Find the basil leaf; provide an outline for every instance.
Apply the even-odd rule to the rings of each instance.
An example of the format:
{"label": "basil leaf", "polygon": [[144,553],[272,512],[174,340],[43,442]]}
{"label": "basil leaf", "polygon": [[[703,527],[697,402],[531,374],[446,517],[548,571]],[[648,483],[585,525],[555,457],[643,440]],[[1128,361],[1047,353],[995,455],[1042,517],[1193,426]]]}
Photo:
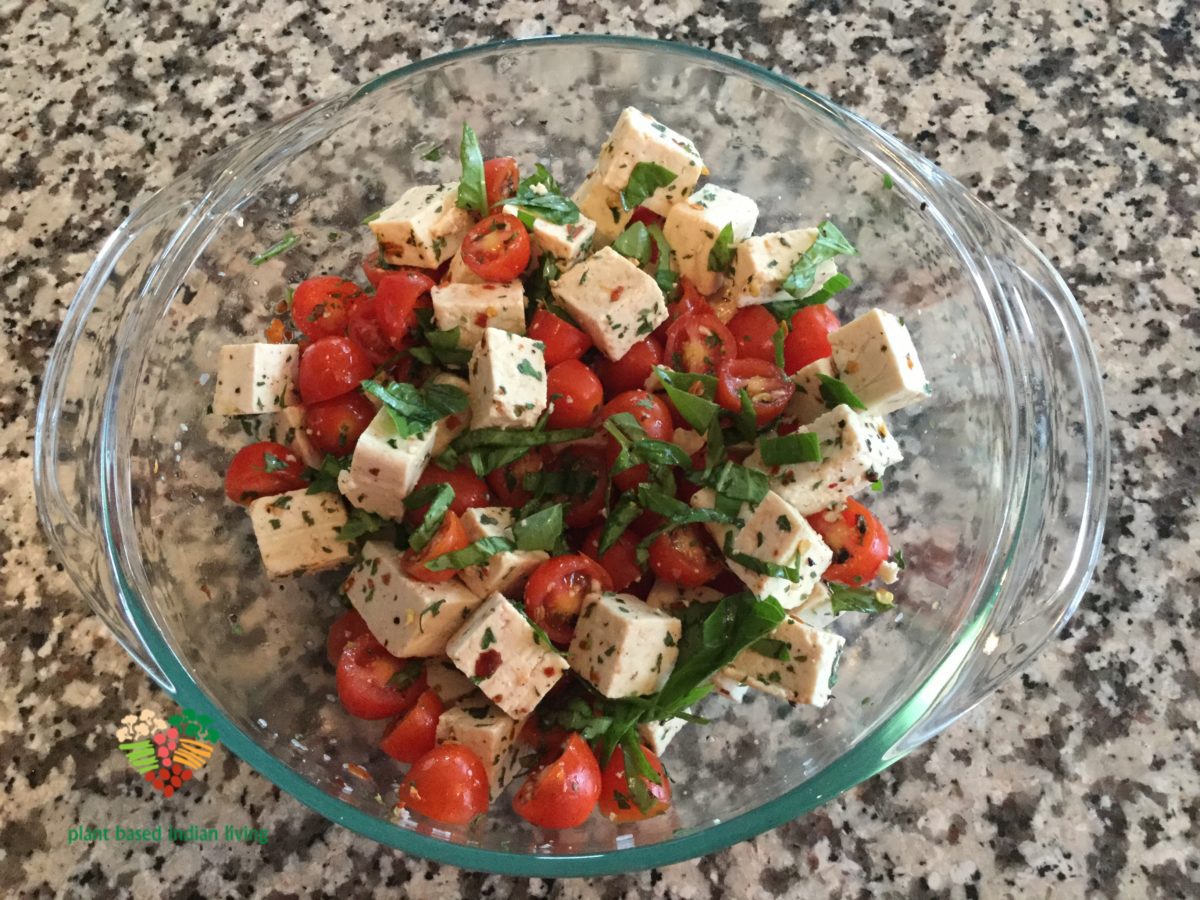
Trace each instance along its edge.
{"label": "basil leaf", "polygon": [[377,515],[358,508],[351,508],[347,523],[339,528],[336,535],[338,540],[346,542],[354,541],[363,536],[374,533],[391,524],[389,520]]}
{"label": "basil leaf", "polygon": [[660,188],[668,185],[676,179],[677,175],[659,164],[648,162],[639,162],[633,168],[626,186],[621,192],[621,202],[625,210],[632,210],[640,205]]}
{"label": "basil leaf", "polygon": [[393,382],[386,387],[373,380],[368,379],[360,383],[364,392],[379,399],[390,416],[399,436],[406,439],[422,435],[440,419],[465,410],[469,404],[467,393],[452,385],[436,383],[431,383],[421,390],[406,382]]}
{"label": "basil leaf", "polygon": [[644,509],[658,514],[669,520],[671,527],[691,523],[714,522],[733,525],[737,521],[736,517],[715,508],[695,507],[646,483],[641,483],[637,489],[637,500]]}
{"label": "basil leaf", "polygon": [[554,257],[550,254],[544,254],[540,267],[536,267],[530,271],[525,282],[525,292],[527,298],[535,303],[540,303],[554,314],[575,326],[575,321],[566,311],[552,303],[551,282],[557,280],[560,273]]}
{"label": "basil leaf", "polygon": [[405,508],[414,509],[428,502],[429,506],[421,525],[409,536],[409,549],[419,552],[425,548],[439,530],[446,514],[455,499],[455,490],[450,484],[427,484],[404,499]]}
{"label": "basil leaf", "polygon": [[513,551],[517,547],[512,540],[502,537],[485,537],[462,549],[438,556],[426,563],[425,567],[431,571],[458,570],[483,564],[499,553]]}
{"label": "basil leaf", "polygon": [[[669,398],[682,417],[699,433],[705,434],[720,414],[720,407],[711,400],[711,396],[697,396],[686,389],[692,385],[698,383],[705,384],[699,379],[708,379],[712,376],[702,376],[672,371],[657,365],[655,371]],[[712,378],[712,389],[715,393],[715,378]]]}
{"label": "basil leaf", "polygon": [[415,359],[427,365],[437,364],[460,367],[468,364],[472,350],[459,347],[461,330],[458,326],[445,331],[434,328],[422,328],[422,335],[428,346],[413,347],[408,352]]}
{"label": "basil leaf", "polygon": [[818,227],[818,236],[813,245],[802,254],[781,286],[782,291],[798,299],[810,291],[814,285],[817,269],[820,265],[841,255],[857,256],[857,251],[834,224],[827,220]]}
{"label": "basil leaf", "polygon": [[596,478],[593,474],[578,471],[578,467],[572,467],[566,470],[542,471],[525,473],[521,485],[536,498],[552,495],[587,496],[596,488]]}
{"label": "basil leaf", "polygon": [[535,172],[519,182],[518,190],[531,190],[536,187],[544,187],[547,193],[553,195],[563,195],[562,188],[547,168],[539,162],[535,164]]}
{"label": "basil leaf", "polygon": [[902,571],[906,569],[907,564],[902,548],[897,548],[893,554],[893,558],[898,568]]}
{"label": "basil leaf", "polygon": [[734,422],[735,426],[740,436],[743,441],[753,442],[757,435],[757,417],[753,402],[747,389],[743,388],[739,391],[740,411],[735,415]]}
{"label": "basil leaf", "polygon": [[834,582],[827,582],[832,610],[835,615],[849,611],[854,612],[877,613],[889,611],[894,607],[894,596],[886,590],[875,590],[863,587],[850,587]]}
{"label": "basil leaf", "polygon": [[669,293],[675,288],[678,276],[670,267],[670,261],[671,249],[659,225],[653,224],[647,227],[648,234],[655,242],[658,253],[655,276],[656,283],[665,295]]}
{"label": "basil leaf", "polygon": [[563,504],[555,504],[514,523],[512,530],[516,548],[522,551],[549,551],[554,549],[563,530]]}
{"label": "basil leaf", "polygon": [[339,493],[337,479],[340,472],[349,468],[351,461],[351,457],[338,457],[327,454],[318,468],[307,468],[303,476],[310,482],[306,494],[315,494],[323,492]]}
{"label": "basil leaf", "polygon": [[708,257],[707,266],[710,271],[725,273],[729,271],[735,254],[733,229],[731,223],[724,226],[718,234],[715,242],[711,249]]}
{"label": "basil leaf", "polygon": [[578,440],[592,436],[594,432],[589,428],[562,429],[549,431],[529,430],[513,430],[498,428],[486,428],[469,431],[458,437],[453,443],[454,448],[460,452],[474,449],[503,447],[510,448],[528,448],[544,445],[561,443]]}
{"label": "basil leaf", "polygon": [[[532,218],[540,218],[557,225],[568,225],[577,223],[580,217],[580,210],[570,198],[555,194],[538,195],[538,194],[519,191],[516,196],[503,201],[503,203],[516,206],[519,210],[529,213]],[[527,228],[532,228],[532,222],[526,222]],[[518,216],[523,222],[525,217]]]}
{"label": "basil leaf", "polygon": [[796,432],[785,436],[763,438],[759,444],[759,451],[764,464],[771,466],[788,465],[799,463],[816,463],[823,459],[817,434],[802,432]]}
{"label": "basil leaf", "polygon": [[619,235],[611,246],[618,253],[627,258],[634,260],[639,266],[644,266],[650,259],[650,236],[645,224],[641,222],[635,222]]}
{"label": "basil leaf", "polygon": [[837,273],[829,278],[824,284],[821,289],[800,299],[776,301],[764,305],[780,321],[789,321],[800,309],[811,306],[824,304],[835,295],[851,285],[852,281],[849,277],[841,273]]}
{"label": "basil leaf", "polygon": [[263,455],[263,471],[267,473],[271,473],[286,469],[289,465],[273,454],[267,451]]}
{"label": "basil leaf", "polygon": [[774,349],[775,364],[781,369],[785,368],[784,346],[788,328],[787,323],[781,322],[779,326],[772,336],[772,342]]}
{"label": "basil leaf", "polygon": [[820,388],[820,394],[827,407],[831,409],[839,405],[844,404],[856,410],[867,410],[866,406],[850,389],[845,383],[835,378],[818,373],[818,377],[821,383]]}
{"label": "basil leaf", "polygon": [[609,551],[617,542],[621,536],[628,528],[641,514],[642,510],[633,494],[627,494],[622,495],[606,518],[599,537],[598,552],[601,556]]}
{"label": "basil leaf", "polygon": [[285,233],[284,237],[270,247],[253,257],[250,261],[251,265],[258,266],[275,257],[291,249],[299,242],[299,238],[290,230]]}
{"label": "basil leaf", "polygon": [[766,474],[727,460],[714,472],[709,480],[709,485],[716,493],[754,506],[762,502],[769,490],[769,481]]}
{"label": "basil leaf", "polygon": [[409,660],[387,680],[388,686],[401,691],[405,690],[420,678],[424,670],[424,660],[415,658]]}
{"label": "basil leaf", "polygon": [[734,551],[732,546],[733,534],[731,529],[726,535],[724,543],[723,552],[728,559],[756,573],[784,579],[794,584],[799,582],[802,576],[797,566],[784,566],[777,563],[769,562],[747,554]]}
{"label": "basil leaf", "polygon": [[482,153],[476,136],[473,130],[468,124],[464,123],[460,145],[460,158],[462,170],[457,197],[457,207],[477,212],[484,217],[488,211]]}

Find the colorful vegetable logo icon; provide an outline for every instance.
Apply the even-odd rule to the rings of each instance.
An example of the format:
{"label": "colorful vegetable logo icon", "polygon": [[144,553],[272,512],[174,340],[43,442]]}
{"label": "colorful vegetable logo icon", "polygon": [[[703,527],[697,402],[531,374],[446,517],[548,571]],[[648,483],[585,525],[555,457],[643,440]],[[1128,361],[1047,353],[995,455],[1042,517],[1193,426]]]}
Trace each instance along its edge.
{"label": "colorful vegetable logo icon", "polygon": [[163,720],[157,712],[148,709],[124,717],[116,730],[120,748],[125,754],[131,766],[155,788],[169,797],[193,776],[194,771],[204,766],[212,755],[213,747],[220,737],[207,717],[186,709]]}

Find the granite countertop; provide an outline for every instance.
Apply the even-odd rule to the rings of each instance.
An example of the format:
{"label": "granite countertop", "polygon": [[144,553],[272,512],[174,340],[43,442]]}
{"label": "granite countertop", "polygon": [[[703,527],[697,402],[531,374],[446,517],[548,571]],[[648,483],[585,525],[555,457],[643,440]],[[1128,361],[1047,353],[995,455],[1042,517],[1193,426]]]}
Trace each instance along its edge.
{"label": "granite countertop", "polygon": [[[0,895],[340,895],[377,885],[407,897],[754,897],[882,894],[917,897],[1200,896],[1200,606],[1200,520],[1194,498],[1200,449],[1200,254],[1197,250],[1200,24],[1185,0],[1155,4],[926,2],[707,3],[614,5],[536,0],[393,4],[367,2],[178,4],[9,3],[1,42],[0,287],[4,296],[3,370],[0,374],[1,619],[0,708]],[[31,483],[34,409],[42,369],[74,287],[106,236],[137,201],[193,163],[274,118],[420,56],[500,37],[605,30],[668,37],[743,56],[830,95],[896,134],[957,176],[1036,240],[1059,266],[1085,308],[1105,373],[1114,448],[1106,541],[1098,575],[1073,622],[1029,669],[935,740],[874,779],[795,822],[703,860],[601,881],[548,883],[466,873],[379,848],[305,809],[227,753],[188,799],[189,822],[253,821],[273,834],[267,845],[68,843],[69,827],[96,821],[140,823],[147,809],[144,787],[129,780],[120,755],[99,750],[113,708],[136,709],[166,701],[94,618],[50,554],[37,525]]]}

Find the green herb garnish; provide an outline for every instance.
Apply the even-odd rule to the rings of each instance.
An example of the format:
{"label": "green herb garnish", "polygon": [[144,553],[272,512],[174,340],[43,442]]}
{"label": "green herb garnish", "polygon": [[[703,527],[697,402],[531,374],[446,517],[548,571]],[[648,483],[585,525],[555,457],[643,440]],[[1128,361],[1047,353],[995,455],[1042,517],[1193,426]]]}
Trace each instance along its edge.
{"label": "green herb garnish", "polygon": [[708,270],[727,274],[735,256],[734,235],[731,223],[725,225],[718,234],[715,242],[710,251],[707,263]]}
{"label": "green herb garnish", "polygon": [[285,233],[284,237],[270,247],[253,257],[250,261],[252,265],[258,266],[275,257],[291,249],[299,242],[299,238],[290,230]]}
{"label": "green herb garnish", "polygon": [[764,464],[772,466],[790,465],[800,463],[817,463],[823,459],[817,434],[805,432],[796,432],[785,436],[763,438],[759,444],[759,451]]}
{"label": "green herb garnish", "polygon": [[814,286],[817,270],[820,265],[841,255],[857,256],[857,250],[833,223],[827,220],[818,227],[818,236],[812,246],[802,254],[781,286],[783,291],[797,299],[804,297]]}
{"label": "green herb garnish", "polygon": [[482,153],[476,136],[472,128],[464,122],[460,147],[460,157],[462,172],[458,188],[457,201],[458,207],[478,212],[482,216],[486,216],[488,211]]}
{"label": "green herb garnish", "polygon": [[829,589],[831,608],[835,615],[848,611],[853,612],[878,613],[891,610],[894,606],[893,594],[885,590],[876,590],[864,587],[850,587],[834,582],[829,582],[825,585]]}
{"label": "green herb garnish", "polygon": [[621,201],[625,210],[632,210],[640,205],[660,188],[668,185],[676,179],[677,175],[659,164],[648,162],[639,162],[633,167],[627,185],[621,192]]}
{"label": "green herb garnish", "polygon": [[818,373],[818,377],[821,383],[820,388],[820,394],[823,401],[829,409],[844,404],[856,410],[867,410],[866,406],[850,389],[846,384],[838,379]]}

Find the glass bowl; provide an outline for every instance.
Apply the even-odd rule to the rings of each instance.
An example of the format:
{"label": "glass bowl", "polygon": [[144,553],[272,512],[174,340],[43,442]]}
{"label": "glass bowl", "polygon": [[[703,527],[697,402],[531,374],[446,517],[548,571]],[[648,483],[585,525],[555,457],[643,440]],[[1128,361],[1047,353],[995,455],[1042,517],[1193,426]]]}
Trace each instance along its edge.
{"label": "glass bowl", "polygon": [[[234,145],[156,194],[111,235],[78,290],[49,363],[37,422],[36,479],[41,522],[78,585],[127,650],[179,703],[212,717],[227,747],[298,800],[365,836],[413,854],[473,869],[542,876],[578,876],[659,866],[713,851],[790,820],[876,773],[952,722],[1032,657],[1073,612],[1096,560],[1105,500],[1107,440],[1099,376],[1078,307],[1058,274],[1029,242],[939,169],[857,116],[769,71],[693,47],[638,39],[594,36],[512,41],[455,52],[397,70]],[[395,817],[391,803],[401,772],[374,748],[383,724],[352,720],[340,711],[324,653],[325,629],[340,610],[337,574],[271,583],[261,571],[247,514],[222,497],[223,466],[247,437],[240,422],[208,415],[218,347],[259,338],[292,283],[321,272],[353,273],[371,238],[361,222],[412,184],[457,179],[457,138],[462,122],[472,123],[489,151],[515,155],[524,169],[545,160],[564,185],[578,185],[619,112],[635,104],[696,140],[716,182],[758,199],[761,232],[833,218],[862,251],[844,266],[856,284],[836,299],[842,320],[877,304],[907,318],[934,389],[932,399],[892,419],[906,458],[870,498],[908,558],[895,612],[870,618],[848,613],[836,625],[849,640],[832,704],[823,709],[796,708],[754,693],[740,706],[714,696],[702,708],[713,724],[688,726],[666,753],[676,792],[670,815],[620,828],[596,815],[581,828],[550,834],[523,823],[501,801],[485,820],[461,829]],[[291,232],[295,247],[256,267],[251,258]]]}

